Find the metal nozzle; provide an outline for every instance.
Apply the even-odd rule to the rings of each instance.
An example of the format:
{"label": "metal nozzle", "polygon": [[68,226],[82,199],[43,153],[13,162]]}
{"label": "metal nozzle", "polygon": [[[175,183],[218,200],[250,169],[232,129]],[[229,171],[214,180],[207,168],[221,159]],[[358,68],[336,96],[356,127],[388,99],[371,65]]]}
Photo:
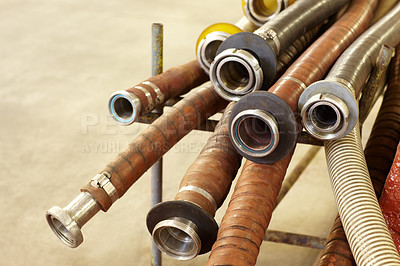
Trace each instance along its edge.
{"label": "metal nozzle", "polygon": [[82,192],[68,205],[63,209],[59,207],[55,206],[46,212],[46,219],[49,225],[58,238],[66,245],[72,248],[79,246],[83,241],[83,236],[81,230],[82,226],[87,222],[101,209],[100,206],[94,198],[90,194],[86,192]]}
{"label": "metal nozzle", "polygon": [[349,111],[346,105],[342,100],[335,96],[330,94],[317,94],[312,97],[305,103],[301,113],[303,124],[307,131],[316,138],[323,140],[328,140],[337,139],[343,136],[349,124]]}
{"label": "metal nozzle", "polygon": [[232,139],[236,147],[249,156],[254,157],[263,157],[273,152],[276,148],[279,142],[279,132],[277,123],[274,117],[267,112],[257,109],[249,109],[241,112],[234,117],[231,124]]}
{"label": "metal nozzle", "polygon": [[196,225],[192,222],[184,218],[174,217],[167,220],[160,221],[154,228],[152,233],[153,239],[155,243],[161,251],[174,258],[180,260],[189,260],[195,257],[200,253],[201,247],[201,241],[198,233],[198,229]]}
{"label": "metal nozzle", "polygon": [[286,0],[246,0],[243,6],[246,15],[250,21],[259,26],[261,26],[270,20],[277,15],[280,11],[288,6],[288,1]]}
{"label": "metal nozzle", "polygon": [[213,32],[207,35],[206,36],[205,38],[201,40],[197,48],[197,56],[199,60],[199,62],[202,68],[208,73],[210,68],[210,66],[214,59],[217,53],[219,47],[222,43],[224,41],[230,36],[230,34],[225,32],[217,31],[218,32]]}
{"label": "metal nozzle", "polygon": [[129,125],[133,123],[139,116],[141,112],[142,106],[139,98],[135,95],[126,91],[117,91],[111,95],[108,106],[110,114],[111,114],[118,124],[125,125]]}
{"label": "metal nozzle", "polygon": [[246,50],[230,48],[223,51],[216,56],[210,68],[210,79],[214,86],[217,93],[226,100],[237,101],[243,96],[251,92],[259,90],[263,83],[263,72],[256,57]]}

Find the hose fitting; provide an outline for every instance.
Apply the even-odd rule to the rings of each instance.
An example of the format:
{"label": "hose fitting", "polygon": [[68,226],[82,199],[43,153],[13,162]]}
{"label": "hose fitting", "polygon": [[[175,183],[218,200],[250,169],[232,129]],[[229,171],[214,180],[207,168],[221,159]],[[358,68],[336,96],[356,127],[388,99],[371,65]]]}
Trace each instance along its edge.
{"label": "hose fitting", "polygon": [[61,208],[57,206],[52,207],[49,211],[46,212],[46,219],[49,225],[58,238],[66,245],[72,248],[79,246],[83,241],[83,236],[81,230],[82,226],[88,222],[101,208],[95,199],[87,192],[81,192],[73,201],[64,208]]}
{"label": "hose fitting", "polygon": [[289,6],[289,2],[293,3],[295,1],[281,0],[242,0],[242,6],[245,16],[253,23],[258,26],[261,26],[267,22],[275,17],[281,11]]}
{"label": "hose fitting", "polygon": [[141,113],[142,106],[139,98],[134,94],[123,90],[115,92],[111,95],[108,106],[110,112],[118,124],[125,125],[129,125],[136,121]]}
{"label": "hose fitting", "polygon": [[251,53],[241,49],[235,49],[231,48],[223,51],[215,57],[214,61],[210,69],[210,79],[213,84],[215,84],[215,89],[218,94],[225,99],[233,101],[238,101],[240,97],[249,93],[260,89],[263,82],[263,72],[257,59]]}

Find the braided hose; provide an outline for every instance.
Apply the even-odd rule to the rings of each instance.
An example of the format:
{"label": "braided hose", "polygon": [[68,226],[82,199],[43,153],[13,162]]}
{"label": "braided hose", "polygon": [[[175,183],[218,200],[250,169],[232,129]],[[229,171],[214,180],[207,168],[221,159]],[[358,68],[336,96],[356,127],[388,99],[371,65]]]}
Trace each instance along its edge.
{"label": "braided hose", "polygon": [[[107,211],[115,201],[122,197],[129,188],[157,161],[180,140],[192,130],[201,124],[209,117],[225,107],[227,103],[220,98],[215,92],[212,86],[208,85],[194,91],[171,108],[150,125],[137,137],[131,142],[127,148],[123,151],[86,185],[81,188],[82,193],[65,208],[53,207],[46,215],[50,226],[59,238],[67,245],[71,247],[75,247],[81,244],[83,240],[81,229],[82,225],[92,218],[99,210]],[[52,211],[56,208],[56,212]]]}
{"label": "braided hose", "polygon": [[200,66],[196,59],[185,64],[173,67],[161,74],[151,77],[148,79],[127,90],[122,90],[114,92],[110,97],[108,104],[109,111],[113,118],[121,125],[129,125],[136,121],[141,114],[148,113],[154,109],[157,106],[176,96],[182,95],[188,92],[192,89],[206,82],[208,78],[207,75]]}
{"label": "braided hose", "polygon": [[[217,209],[222,205],[230,189],[232,181],[235,177],[241,164],[241,156],[237,154],[229,139],[228,130],[228,122],[234,103],[231,103],[226,109],[215,130],[206,143],[200,154],[188,169],[181,182],[179,190],[175,197],[174,201],[169,201],[161,203],[152,208],[147,217],[147,223],[149,231],[160,250],[168,255],[178,259],[185,260],[192,259],[198,255],[209,251],[216,238],[218,227],[213,218]],[[175,237],[177,231],[182,235],[187,235],[184,239]],[[205,219],[199,219],[200,216]],[[185,205],[181,204],[185,201]]]}
{"label": "braided hose", "polygon": [[354,128],[359,116],[358,107],[358,101],[362,87],[368,79],[372,69],[376,62],[377,57],[383,45],[394,47],[400,42],[400,2],[384,17],[370,28],[349,47],[340,57],[332,68],[325,80],[319,81],[314,83],[306,89],[299,99],[299,108],[301,111],[302,121],[305,128],[310,134],[319,139],[326,140],[334,140],[346,135]]}
{"label": "braided hose", "polygon": [[265,165],[258,164],[248,161],[244,164],[242,172],[238,179],[227,210],[223,218],[218,231],[217,239],[213,246],[207,265],[255,265],[260,247],[262,243],[274,209],[279,191],[292,155],[292,153],[280,161],[273,164]]}
{"label": "braided hose", "polygon": [[[391,63],[389,77],[388,86],[383,101],[364,151],[365,157],[367,163],[368,169],[376,195],[379,198],[394,157],[397,143],[400,141],[400,103],[399,99],[400,91],[400,47],[398,47],[394,58]],[[330,233],[326,244],[316,265],[327,266],[334,266],[355,265],[342,225],[338,216],[335,221]]]}
{"label": "braided hose", "polygon": [[334,194],[344,229],[357,265],[400,265],[400,258],[386,225],[377,201],[375,194],[369,175],[364,155],[362,149],[358,124],[355,128],[346,136],[339,140],[329,141],[325,141],[325,150],[329,172]]}
{"label": "braided hose", "polygon": [[[231,120],[230,135],[236,149],[246,158],[258,163],[269,163],[277,161],[287,155],[295,146],[299,130],[299,126],[296,120],[297,106],[300,96],[306,87],[312,83],[323,78],[338,57],[353,41],[367,29],[373,15],[373,11],[377,4],[377,0],[372,1],[366,0],[354,0],[343,16],[318,39],[296,60],[279,80],[267,91],[252,93],[242,98],[235,107]],[[265,134],[256,134],[257,128],[264,128]],[[258,121],[259,127],[246,125],[254,121]],[[271,118],[265,120],[261,115]],[[269,134],[270,138],[264,136]]]}
{"label": "braided hose", "polygon": [[304,0],[296,2],[279,14],[272,20],[268,22],[252,33],[246,32],[242,32],[232,35],[223,42],[219,48],[215,59],[210,68],[210,79],[219,95],[227,100],[236,101],[248,93],[262,89],[268,89],[277,76],[277,62],[280,55],[294,42],[306,32],[314,28],[319,25],[331,15],[340,10],[350,0],[338,0],[334,1],[324,0]]}

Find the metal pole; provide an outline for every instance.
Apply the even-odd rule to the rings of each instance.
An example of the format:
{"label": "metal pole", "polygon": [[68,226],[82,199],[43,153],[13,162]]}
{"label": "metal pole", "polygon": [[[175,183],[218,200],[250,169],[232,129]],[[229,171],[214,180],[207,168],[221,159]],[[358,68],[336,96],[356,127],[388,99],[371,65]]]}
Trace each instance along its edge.
{"label": "metal pole", "polygon": [[[163,73],[163,24],[159,23],[153,23],[152,26],[152,75],[154,76]],[[151,203],[152,207],[158,203],[162,201],[162,174],[163,160],[162,158],[154,164],[151,169]],[[157,266],[162,266],[162,261],[161,252],[153,242],[152,245],[152,265]],[[162,107],[156,109],[156,112],[160,114],[162,113]]]}

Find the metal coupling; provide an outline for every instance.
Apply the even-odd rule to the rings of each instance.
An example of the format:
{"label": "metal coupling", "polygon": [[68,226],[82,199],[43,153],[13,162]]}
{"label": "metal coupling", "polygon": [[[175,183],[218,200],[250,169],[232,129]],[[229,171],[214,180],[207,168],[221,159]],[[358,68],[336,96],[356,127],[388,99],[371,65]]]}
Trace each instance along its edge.
{"label": "metal coupling", "polygon": [[213,84],[216,91],[222,98],[232,101],[238,101],[243,96],[251,92],[259,90],[262,86],[263,82],[263,72],[256,57],[246,50],[231,48],[223,51],[216,56],[210,68],[210,79]]}
{"label": "metal coupling", "polygon": [[298,103],[304,129],[314,137],[321,140],[336,140],[348,134],[353,129],[357,122],[358,116],[358,107],[352,90],[340,82],[329,80],[331,81],[318,81],[307,88],[301,96]]}
{"label": "metal coupling", "polygon": [[[49,225],[58,238],[66,245],[72,248],[79,246],[83,241],[83,236],[81,230],[82,226],[85,224],[101,210],[101,206],[91,194],[87,192],[81,192],[73,201],[64,208],[61,208],[57,206],[52,207],[49,211],[46,212],[46,219]],[[102,188],[110,198],[113,204],[119,197],[117,191],[110,181],[111,176],[108,172],[104,172],[96,175],[91,181],[90,186],[97,188]]]}
{"label": "metal coupling", "polygon": [[258,26],[261,26],[267,22],[272,19],[285,8],[289,5],[288,0],[271,0],[267,1],[263,0],[243,0],[242,5],[245,15],[251,22]]}
{"label": "metal coupling", "polygon": [[79,246],[83,241],[83,236],[81,230],[82,226],[94,216],[101,208],[97,202],[90,194],[86,192],[82,192],[69,204],[65,208],[61,208],[57,206],[52,207],[49,211],[46,212],[46,219],[50,227],[59,239],[66,245],[72,248]]}
{"label": "metal coupling", "polygon": [[232,139],[236,148],[238,148],[245,154],[252,157],[263,157],[272,153],[276,148],[279,142],[279,131],[277,123],[274,117],[267,112],[259,109],[249,109],[241,112],[234,117],[232,121],[230,130],[232,133]]}
{"label": "metal coupling", "polygon": [[201,247],[201,241],[198,232],[198,227],[192,222],[184,218],[178,217],[174,217],[169,219],[161,221],[154,227],[152,234],[153,239],[158,248],[163,252],[172,257],[179,260],[189,260],[195,257],[200,253]]}
{"label": "metal coupling", "polygon": [[110,98],[108,105],[109,111],[118,124],[125,125],[129,125],[133,123],[133,122],[137,120],[141,112],[142,107],[140,99],[134,94],[124,90],[120,90],[113,93]]}
{"label": "metal coupling", "polygon": [[228,32],[216,31],[218,32],[214,32],[210,33],[203,38],[199,43],[198,47],[197,48],[197,56],[199,63],[204,70],[208,73],[211,65],[217,53],[218,49],[222,43],[224,41],[232,34],[226,33]]}

